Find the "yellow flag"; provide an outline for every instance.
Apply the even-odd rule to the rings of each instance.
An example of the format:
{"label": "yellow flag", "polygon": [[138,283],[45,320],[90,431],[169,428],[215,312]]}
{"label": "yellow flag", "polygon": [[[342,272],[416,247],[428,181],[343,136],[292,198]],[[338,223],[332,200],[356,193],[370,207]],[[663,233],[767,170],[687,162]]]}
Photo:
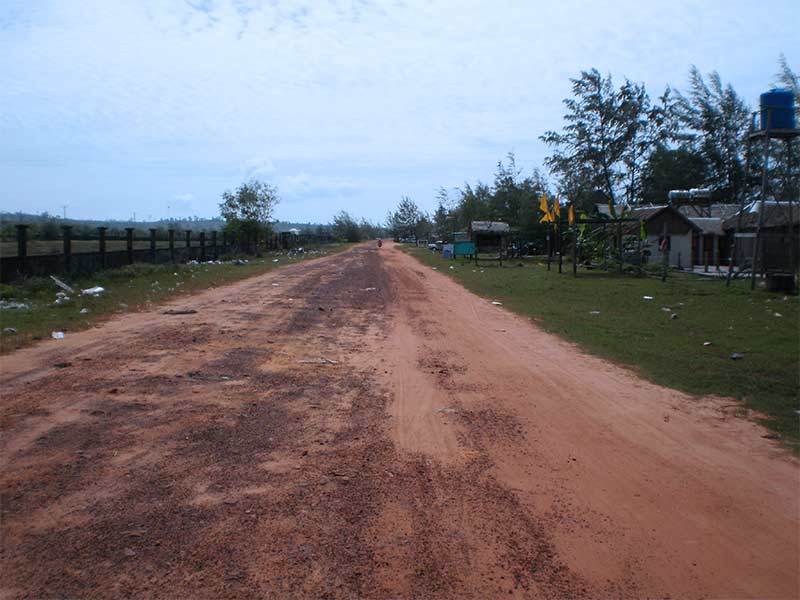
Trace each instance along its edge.
{"label": "yellow flag", "polygon": [[550,213],[546,193],[543,193],[541,197],[540,202],[539,208],[548,218]]}
{"label": "yellow flag", "polygon": [[554,215],[560,219],[561,214],[560,207],[560,202],[558,197],[557,196],[554,202],[554,206],[553,209]]}
{"label": "yellow flag", "polygon": [[573,226],[575,222],[575,218],[574,205],[570,204],[568,212],[568,216],[569,226]]}

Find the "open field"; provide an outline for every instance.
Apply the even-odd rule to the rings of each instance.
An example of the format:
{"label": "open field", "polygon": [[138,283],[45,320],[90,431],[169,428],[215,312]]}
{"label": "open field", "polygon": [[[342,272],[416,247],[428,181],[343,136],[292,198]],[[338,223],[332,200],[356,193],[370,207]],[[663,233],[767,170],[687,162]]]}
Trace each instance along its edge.
{"label": "open field", "polygon": [[[28,256],[52,254],[61,254],[63,250],[63,240],[29,240],[27,246]],[[76,253],[99,252],[99,240],[71,240],[71,252]],[[127,240],[115,239],[106,239],[106,252],[123,251],[127,249]],[[13,241],[0,242],[0,256],[17,256],[17,243]],[[150,249],[150,240],[140,240],[133,240],[133,249]],[[156,240],[156,248],[169,248],[169,242],[165,240]],[[185,247],[185,239],[178,235],[175,240],[175,247]],[[199,240],[193,238],[191,246],[200,246]],[[206,244],[210,244],[210,240],[207,240]]]}
{"label": "open field", "polygon": [[[63,331],[69,334],[92,326],[111,315],[147,308],[170,298],[225,284],[279,267],[343,250],[348,244],[333,244],[309,249],[308,254],[267,253],[261,258],[246,257],[248,264],[169,264],[155,265],[142,263],[98,273],[92,276],[76,279],[61,277],[77,290],[101,285],[107,292],[97,297],[73,294],[70,302],[55,306],[56,293],[61,291],[50,278],[34,278],[10,285],[0,285],[0,296],[5,300],[11,300],[29,305],[29,310],[10,309],[0,311],[0,323],[3,329],[10,327],[16,329],[16,333],[0,332],[0,352],[7,352],[43,338],[49,338],[52,331]],[[82,309],[89,310],[87,314],[80,314]]]}
{"label": "open field", "polygon": [[[1,357],[0,440],[1,597],[438,599],[535,598],[795,598],[798,594],[798,461],[754,422],[731,416],[723,404],[661,387],[537,328],[528,319],[498,307],[388,244],[380,250],[363,244],[333,257],[299,263],[111,319],[60,341],[48,340]],[[195,314],[162,314],[165,309],[189,309]]]}
{"label": "open field", "polygon": [[[798,298],[759,292],[751,293],[746,282],[735,282],[727,289],[722,280],[672,273],[665,284],[656,278],[617,277],[615,273],[581,271],[577,279],[569,272],[558,275],[555,264],[549,273],[544,265],[509,260],[504,267],[486,266],[477,268],[467,261],[446,261],[437,253],[411,247],[405,249],[425,264],[438,268],[478,295],[502,302],[508,308],[533,319],[539,327],[575,342],[592,353],[631,368],[656,383],[699,395],[712,395],[741,399],[745,407],[768,416],[766,424],[798,451],[799,436],[800,336]],[[730,359],[733,352],[744,356],[739,360]]]}

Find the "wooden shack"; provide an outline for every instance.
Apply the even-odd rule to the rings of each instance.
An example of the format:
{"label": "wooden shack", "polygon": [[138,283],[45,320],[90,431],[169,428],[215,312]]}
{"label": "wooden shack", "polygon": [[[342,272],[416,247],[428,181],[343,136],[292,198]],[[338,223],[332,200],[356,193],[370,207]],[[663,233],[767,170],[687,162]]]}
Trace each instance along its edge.
{"label": "wooden shack", "polygon": [[510,231],[509,223],[490,221],[472,221],[470,227],[470,236],[471,240],[474,245],[474,257],[477,264],[479,257],[484,260],[497,260],[502,266],[502,261],[506,248],[507,241]]}

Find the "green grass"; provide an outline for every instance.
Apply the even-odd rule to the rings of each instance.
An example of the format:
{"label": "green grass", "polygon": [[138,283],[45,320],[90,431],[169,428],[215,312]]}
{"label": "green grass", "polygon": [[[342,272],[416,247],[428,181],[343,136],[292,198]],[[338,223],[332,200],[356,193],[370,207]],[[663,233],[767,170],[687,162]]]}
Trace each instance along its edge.
{"label": "green grass", "polygon": [[[750,290],[746,282],[734,281],[729,289],[722,280],[672,272],[664,284],[658,278],[625,276],[595,271],[579,271],[579,277],[573,278],[569,264],[559,276],[555,264],[550,272],[540,263],[509,261],[502,266],[476,267],[469,262],[444,260],[440,254],[412,247],[407,251],[425,264],[434,266],[480,296],[502,302],[505,307],[534,319],[539,327],[577,343],[589,352],[629,367],[653,382],[697,395],[715,395],[740,399],[745,406],[767,415],[763,423],[778,433],[796,453],[800,448],[800,437],[798,433],[800,336],[798,298]],[[729,358],[733,352],[744,355],[740,361]],[[654,297],[652,301],[642,299],[646,295]]]}
{"label": "green grass", "polygon": [[[55,254],[61,254],[63,250],[63,240],[29,240],[27,244],[27,256]],[[71,250],[74,254],[94,252],[99,252],[99,240],[71,240]],[[17,256],[17,241],[0,242],[0,256]],[[127,240],[111,239],[106,241],[106,252],[123,251],[127,249]],[[133,250],[150,249],[150,240],[133,240]],[[179,249],[185,247],[185,240],[182,236],[175,239],[175,248]],[[164,240],[157,240],[156,248],[169,248],[169,242]],[[191,245],[197,247],[201,244],[199,240],[193,239]],[[205,243],[210,247],[210,238]]]}
{"label": "green grass", "polygon": [[[53,305],[57,292],[61,291],[49,277],[35,277],[10,285],[0,284],[0,299],[28,304],[30,309],[0,309],[0,329],[15,328],[17,333],[3,331],[0,335],[0,353],[8,352],[50,336],[53,331],[73,332],[90,327],[114,314],[149,308],[169,299],[208,288],[220,286],[290,264],[321,256],[319,253],[288,256],[282,252],[264,254],[263,258],[243,257],[249,260],[248,264],[238,265],[228,263],[220,265],[200,264],[157,265],[138,263],[118,269],[103,271],[88,277],[76,278],[58,277],[77,290],[84,289],[98,285],[105,288],[106,292],[96,297],[70,293],[71,301],[61,305]],[[328,254],[348,248],[349,244],[332,244],[310,249]],[[79,314],[83,308],[90,310],[87,314]]]}

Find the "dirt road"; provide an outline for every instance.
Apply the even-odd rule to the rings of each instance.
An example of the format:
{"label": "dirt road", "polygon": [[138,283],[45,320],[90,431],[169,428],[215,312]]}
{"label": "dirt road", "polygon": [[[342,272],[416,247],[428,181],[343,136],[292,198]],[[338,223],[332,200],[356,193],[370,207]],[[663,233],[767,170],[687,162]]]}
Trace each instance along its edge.
{"label": "dirt road", "polygon": [[697,400],[651,384],[548,335],[393,248],[369,247],[295,266],[177,301],[163,308],[194,308],[197,314],[136,313],[2,358],[0,415],[2,460],[2,598],[794,598],[798,596],[798,464],[750,422],[727,416],[719,403]]}

